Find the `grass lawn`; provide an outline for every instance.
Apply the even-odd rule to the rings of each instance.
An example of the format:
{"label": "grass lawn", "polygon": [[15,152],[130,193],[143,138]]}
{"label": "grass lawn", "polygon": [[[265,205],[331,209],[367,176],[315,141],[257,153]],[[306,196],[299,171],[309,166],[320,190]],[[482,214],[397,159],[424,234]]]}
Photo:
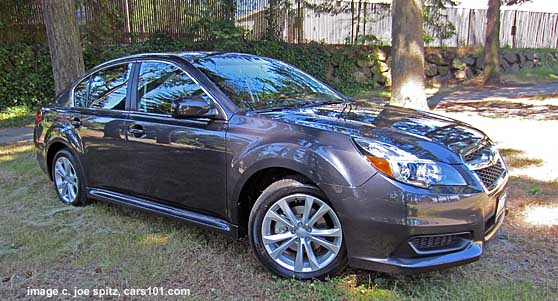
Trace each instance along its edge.
{"label": "grass lawn", "polygon": [[552,63],[548,63],[542,66],[537,68],[521,70],[516,72],[504,72],[502,75],[502,80],[506,83],[510,84],[529,85],[535,85],[547,83],[553,83],[558,82],[558,63],[554,62]]}
{"label": "grass lawn", "polygon": [[[143,288],[156,286],[190,289],[192,295],[186,299],[256,299],[329,300],[347,299],[376,300],[558,300],[556,245],[558,241],[557,225],[532,225],[526,222],[524,213],[531,206],[544,206],[557,201],[558,183],[534,182],[520,177],[511,179],[511,196],[509,206],[513,211],[500,234],[487,246],[484,257],[478,262],[458,268],[412,276],[401,276],[349,270],[331,280],[303,282],[276,278],[266,271],[253,256],[246,239],[229,240],[220,235],[166,219],[98,202],[82,208],[67,207],[58,201],[51,183],[38,167],[30,143],[0,145],[0,295],[0,299],[26,298],[26,288],[52,288],[73,290],[73,288]],[[535,195],[531,190],[535,183],[539,189]],[[517,156],[519,151],[506,151]]]}
{"label": "grass lawn", "polygon": [[[501,231],[486,247],[484,256],[477,262],[457,268],[412,276],[382,274],[349,269],[337,277],[324,281],[298,281],[274,277],[255,259],[246,238],[232,241],[220,235],[167,219],[99,202],[81,208],[67,207],[57,200],[52,184],[39,168],[34,157],[32,143],[0,144],[0,260],[0,300],[23,298],[29,298],[26,294],[28,288],[45,288],[67,289],[72,293],[74,288],[143,288],[154,287],[190,289],[192,295],[184,299],[294,300],[558,300],[558,256],[556,252],[558,239],[558,181],[535,179],[518,173],[511,178],[509,186],[509,203],[510,213]],[[513,172],[547,165],[552,159],[534,156],[526,149],[515,147],[501,150]],[[0,128],[22,126],[33,123],[34,112],[19,106],[0,112]],[[389,97],[389,91],[351,92],[354,98],[372,99]],[[533,73],[532,79],[553,78],[555,67],[551,66],[548,72],[541,69]],[[503,117],[514,116],[514,111],[525,111],[525,107],[507,108]],[[520,79],[531,78],[529,71],[513,75]],[[539,139],[538,144],[529,146],[536,149],[545,148],[545,142]],[[490,107],[486,111],[494,112],[496,108]],[[473,114],[481,115],[477,107]]]}
{"label": "grass lawn", "polygon": [[23,106],[19,106],[15,107],[11,107],[0,111],[0,128],[15,127],[20,127],[28,125],[33,124],[35,115],[35,112],[27,107]]}

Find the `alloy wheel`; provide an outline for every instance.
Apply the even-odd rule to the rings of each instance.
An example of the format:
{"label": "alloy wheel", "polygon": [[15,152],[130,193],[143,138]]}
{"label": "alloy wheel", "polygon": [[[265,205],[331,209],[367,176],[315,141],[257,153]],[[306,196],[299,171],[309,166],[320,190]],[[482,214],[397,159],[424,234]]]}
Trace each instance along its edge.
{"label": "alloy wheel", "polygon": [[64,157],[60,157],[55,161],[54,174],[55,184],[59,194],[62,199],[63,203],[72,203],[76,200],[78,193],[78,179],[77,175],[76,170],[72,163],[68,158]]}
{"label": "alloy wheel", "polygon": [[294,272],[315,272],[329,265],[341,250],[342,242],[342,233],[341,224],[333,209],[323,201],[316,197],[306,194],[294,194],[285,197],[276,202],[267,211],[263,220],[261,232],[263,244],[268,255],[279,265]]}

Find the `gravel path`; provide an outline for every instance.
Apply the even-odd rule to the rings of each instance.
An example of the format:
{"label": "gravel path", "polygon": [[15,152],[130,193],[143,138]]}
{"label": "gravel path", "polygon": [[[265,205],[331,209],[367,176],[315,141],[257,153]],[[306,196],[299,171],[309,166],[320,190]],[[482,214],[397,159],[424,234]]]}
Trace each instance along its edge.
{"label": "gravel path", "polygon": [[479,101],[502,100],[508,100],[522,98],[528,98],[539,95],[558,95],[558,83],[549,83],[551,84],[546,84],[531,86],[519,86],[494,88],[486,87],[465,87],[461,90],[447,93],[443,93],[435,95],[429,98],[429,104],[431,107],[435,107],[443,103],[468,102]]}
{"label": "gravel path", "polygon": [[558,120],[532,120],[521,118],[498,118],[482,117],[474,113],[455,113],[435,111],[437,113],[466,122],[482,130],[497,144],[498,148],[509,148],[523,151],[521,157],[536,159],[543,159],[542,166],[530,166],[511,170],[511,175],[520,176],[525,176],[545,182],[549,182],[558,181],[558,158],[557,154],[558,146]]}
{"label": "gravel path", "polygon": [[25,141],[29,141],[33,139],[33,126],[25,126],[27,127],[15,128],[0,128],[0,143],[9,143]]}

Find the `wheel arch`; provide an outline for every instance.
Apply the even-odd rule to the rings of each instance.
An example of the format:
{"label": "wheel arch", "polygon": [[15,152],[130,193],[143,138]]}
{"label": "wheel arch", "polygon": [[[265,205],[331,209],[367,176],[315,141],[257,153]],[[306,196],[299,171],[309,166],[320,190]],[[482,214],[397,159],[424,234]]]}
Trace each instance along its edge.
{"label": "wheel arch", "polygon": [[83,167],[81,159],[74,147],[73,147],[64,140],[62,139],[53,139],[48,145],[46,149],[46,162],[49,179],[52,181],[53,180],[52,175],[52,166],[54,158],[59,151],[63,149],[67,149],[74,157],[78,164],[77,168],[80,168],[86,184],[87,183],[86,174]]}
{"label": "wheel arch", "polygon": [[247,234],[247,227],[251,209],[259,196],[269,185],[279,180],[287,178],[295,178],[306,184],[310,184],[319,188],[319,184],[314,177],[304,169],[291,165],[288,166],[276,164],[254,169],[249,174],[245,174],[241,183],[237,187],[236,191],[233,197],[233,215],[239,227],[239,233],[241,236]]}

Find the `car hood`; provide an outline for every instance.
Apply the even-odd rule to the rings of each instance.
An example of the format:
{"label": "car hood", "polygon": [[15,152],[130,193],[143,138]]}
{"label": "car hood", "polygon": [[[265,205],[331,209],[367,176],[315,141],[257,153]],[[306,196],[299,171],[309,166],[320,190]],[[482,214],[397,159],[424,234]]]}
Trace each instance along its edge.
{"label": "car hood", "polygon": [[367,103],[360,104],[354,102],[349,104],[339,104],[327,105],[305,108],[289,109],[260,113],[263,117],[312,128],[345,134],[355,137],[362,137],[378,140],[398,147],[405,150],[419,158],[439,161],[451,164],[463,164],[460,154],[472,146],[487,138],[483,132],[465,123],[453,119],[427,112],[387,105],[379,105]]}

